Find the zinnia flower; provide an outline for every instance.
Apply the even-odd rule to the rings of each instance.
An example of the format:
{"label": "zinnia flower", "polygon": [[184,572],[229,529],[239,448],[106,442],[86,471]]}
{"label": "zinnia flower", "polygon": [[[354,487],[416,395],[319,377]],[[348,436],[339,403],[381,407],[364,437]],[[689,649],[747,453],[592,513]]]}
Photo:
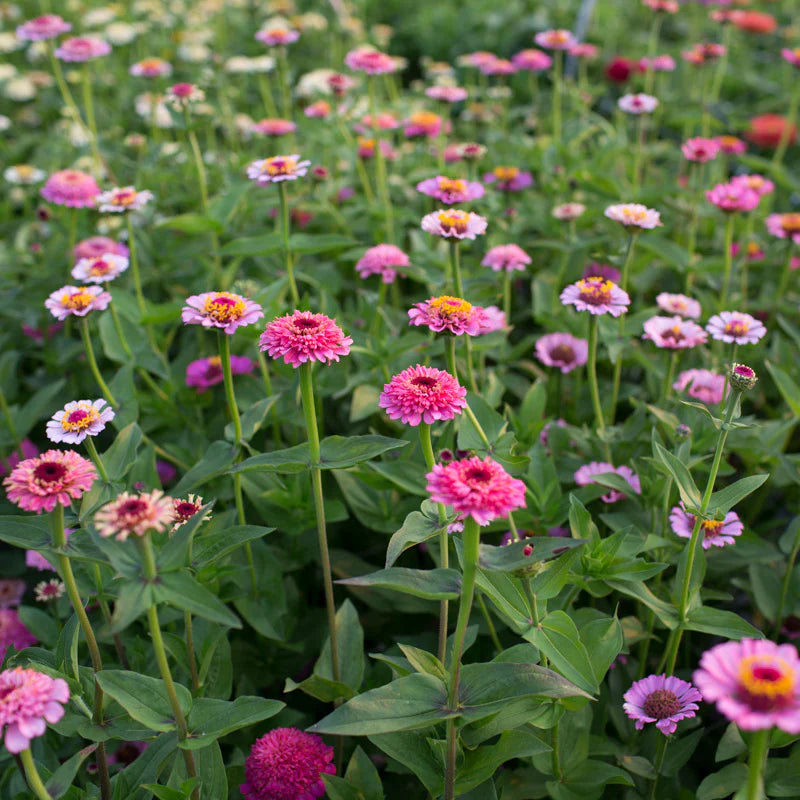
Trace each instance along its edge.
{"label": "zinnia flower", "polygon": [[663,292],[656,296],[656,304],[663,310],[683,317],[695,319],[699,318],[701,311],[701,307],[699,302],[682,294],[672,294]]}
{"label": "zinnia flower", "polygon": [[242,296],[229,292],[209,292],[188,297],[181,313],[184,324],[199,324],[205,327],[212,327],[221,328],[227,334],[233,334],[239,326],[245,326],[253,323],[264,315],[260,305]]}
{"label": "zinnia flower", "polygon": [[111,301],[111,294],[96,285],[79,287],[68,285],[52,293],[45,302],[45,307],[49,309],[55,318],[61,321],[72,315],[83,317],[93,310],[104,310]]}
{"label": "zinnia flower", "polygon": [[54,52],[56,57],[63,61],[70,62],[84,62],[108,55],[111,51],[111,46],[105,41],[96,37],[73,37],[62,41],[60,45]]}
{"label": "zinnia flower", "polygon": [[738,183],[754,191],[760,196],[772,193],[776,187],[773,182],[761,175],[757,174],[745,174],[738,175],[731,179],[731,183]]}
{"label": "zinnia flower", "polygon": [[426,475],[427,485],[432,501],[452,506],[462,520],[470,516],[480,525],[487,525],[496,519],[507,517],[510,512],[525,506],[525,484],[520,480],[512,478],[500,464],[488,457],[484,459],[473,457],[468,459],[451,461],[445,465],[436,464],[431,472]]}
{"label": "zinnia flower", "polygon": [[540,337],[536,343],[536,355],[545,365],[559,368],[564,375],[576,368],[585,364],[588,356],[588,344],[587,340],[577,338],[568,333],[552,333]]}
{"label": "zinnia flower", "polygon": [[65,584],[61,581],[57,579],[50,579],[52,580],[39,582],[34,588],[35,598],[39,602],[54,602],[64,595],[65,591]]}
{"label": "zinnia flower", "polygon": [[85,283],[92,283],[101,284],[113,280],[129,267],[129,258],[109,253],[102,256],[82,258],[78,261],[71,271],[72,277]]}
{"label": "zinnia flower", "polygon": [[626,227],[637,227],[643,229],[652,229],[662,225],[660,218],[660,213],[654,209],[650,209],[643,205],[634,203],[611,205],[605,209],[604,214],[606,217],[621,224]]}
{"label": "zinnia flower", "polygon": [[792,644],[779,645],[768,640],[743,639],[714,646],[702,655],[698,670],[694,671],[693,680],[706,702],[714,702],[721,713],[743,730],[751,731],[767,729],[774,727],[793,735],[800,733],[800,659],[796,646]]}
{"label": "zinnia flower", "polygon": [[343,333],[334,320],[322,314],[296,310],[292,313],[275,319],[267,325],[259,340],[260,350],[275,359],[281,358],[296,369],[303,363],[318,361],[324,364],[340,360],[340,356],[347,356],[354,341]]}
{"label": "zinnia flower", "polygon": [[467,90],[461,87],[440,85],[425,88],[425,95],[432,99],[448,103],[454,103],[462,101],[467,98],[468,94]]}
{"label": "zinnia flower", "polygon": [[657,347],[668,349],[686,349],[695,347],[707,341],[707,333],[697,323],[683,319],[679,316],[668,317],[660,316],[654,316],[646,321],[643,325],[644,331],[643,338],[652,340]]}
{"label": "zinnia flower", "polygon": [[[790,123],[785,117],[777,114],[763,114],[750,119],[750,127],[745,133],[746,138],[753,143],[765,148],[776,148],[781,141]],[[793,144],[797,135],[797,125],[792,124],[788,131],[788,144]]]}
{"label": "zinnia flower", "polygon": [[263,135],[279,137],[297,131],[297,125],[290,120],[279,118],[265,118],[253,124],[251,130],[255,133]]}
{"label": "zinnia flower", "polygon": [[[722,520],[703,520],[701,524],[701,531],[703,535],[702,545],[705,550],[713,546],[721,547],[735,543],[735,538],[743,532],[744,526],[736,512],[729,511]],[[672,530],[679,537],[690,539],[697,518],[686,511],[682,501],[680,504],[672,508],[669,519]]]}
{"label": "zinnia flower", "polygon": [[410,263],[408,255],[395,245],[382,243],[368,249],[354,266],[361,278],[365,279],[374,274],[381,275],[383,283],[392,284],[398,275],[396,268],[408,267]]}
{"label": "zinnia flower", "polygon": [[625,313],[630,303],[630,298],[628,294],[614,283],[597,276],[593,276],[579,281],[566,287],[559,296],[563,305],[573,304],[578,311],[588,311],[592,314],[598,315],[609,313],[616,318]]}
{"label": "zinnia flower", "polygon": [[153,193],[147,190],[138,191],[132,186],[116,188],[101,193],[94,199],[100,213],[120,213],[128,211],[139,211],[153,199]]}
{"label": "zinnia flower", "polygon": [[46,14],[32,19],[25,22],[16,28],[16,35],[18,39],[29,41],[40,41],[54,38],[68,32],[72,29],[72,25],[59,16],[52,14]]}
{"label": "zinnia flower", "polygon": [[380,396],[378,406],[385,409],[390,419],[400,419],[402,423],[415,426],[423,422],[430,424],[436,421],[448,420],[461,413],[466,406],[466,391],[450,373],[435,368],[418,365],[407,369],[392,378],[390,382],[384,385],[384,389]]}
{"label": "zinnia flower", "polygon": [[[173,498],[174,523],[171,530],[174,532],[196,515],[202,508],[204,499],[200,496],[191,494],[186,498]],[[207,520],[211,518],[210,513],[206,512],[203,517]]]}
{"label": "zinnia flower", "polygon": [[101,257],[107,254],[119,255],[127,258],[129,255],[129,250],[126,245],[104,236],[93,236],[77,243],[74,248],[73,253],[76,262],[86,258],[94,258]]}
{"label": "zinnia flower", "polygon": [[675,732],[678,722],[686,718],[693,718],[699,707],[697,703],[703,699],[700,693],[692,684],[674,677],[663,675],[650,675],[643,679],[635,682],[624,695],[625,702],[623,708],[627,716],[635,721],[635,728],[640,731],[645,724],[655,722],[659,731],[666,736]]}
{"label": "zinnia flower", "polygon": [[261,30],[255,34],[255,39],[269,46],[285,46],[298,40],[300,36],[299,32],[284,25],[277,25],[277,24]]}
{"label": "zinnia flower", "polygon": [[163,491],[156,489],[149,493],[130,493],[126,491],[118,495],[116,499],[107,504],[94,514],[93,523],[99,535],[103,537],[115,537],[117,541],[125,541],[130,535],[142,537],[150,530],[157,532],[164,532],[174,521],[174,512],[173,499],[164,495]]}
{"label": "zinnia flower", "polygon": [[[198,393],[203,393],[213,386],[222,383],[224,379],[221,359],[218,355],[191,361],[186,368],[186,385],[196,387]],[[255,362],[246,356],[231,355],[230,362],[232,375],[250,373],[255,367]]]}
{"label": "zinnia flower", "polygon": [[624,112],[636,115],[647,113],[651,113],[658,107],[659,103],[658,99],[646,94],[641,93],[637,94],[627,94],[618,99],[618,107]]}
{"label": "zinnia flower", "polygon": [[784,239],[789,239],[796,244],[800,242],[800,213],[779,213],[767,215],[766,226],[769,233],[774,236]]}
{"label": "zinnia flower", "polygon": [[731,311],[724,311],[711,317],[706,325],[706,330],[714,339],[729,343],[744,344],[756,344],[766,333],[766,328],[760,321],[750,315],[743,312]]}
{"label": "zinnia flower", "polygon": [[17,754],[29,748],[32,739],[44,735],[47,723],[56,723],[63,717],[65,704],[69,701],[70,693],[67,682],[59,678],[53,678],[36,670],[17,667],[12,669],[7,669],[0,673],[0,731],[4,731],[4,742],[7,750],[13,754]]}
{"label": "zinnia flower", "polygon": [[426,111],[419,111],[411,114],[409,118],[405,121],[404,135],[408,138],[423,136],[430,138],[438,137],[444,123],[442,117],[432,112]]}
{"label": "zinnia flower", "polygon": [[78,170],[68,169],[53,173],[47,180],[40,193],[44,199],[55,204],[75,208],[94,207],[95,199],[100,191],[95,179],[91,175]]}
{"label": "zinnia flower", "polygon": [[394,58],[371,47],[365,46],[349,51],[346,55],[344,59],[345,64],[350,68],[356,71],[361,71],[371,75],[381,74],[395,72],[398,67],[397,63]]}
{"label": "zinnia flower", "polygon": [[555,206],[552,211],[552,216],[557,219],[564,221],[571,221],[580,217],[586,210],[586,206],[580,203],[575,202],[571,202]]}
{"label": "zinnia flower", "polygon": [[688,140],[682,145],[681,149],[684,156],[687,160],[695,162],[704,163],[714,159],[720,150],[720,143],[715,139],[700,137],[696,137]]}
{"label": "zinnia flower", "polygon": [[680,373],[677,380],[673,385],[673,389],[677,391],[686,391],[690,396],[710,405],[718,404],[722,401],[725,384],[725,377],[705,369],[691,369]]}
{"label": "zinnia flower", "polygon": [[722,152],[728,154],[741,154],[747,151],[747,144],[741,139],[731,135],[722,135],[715,138]]}
{"label": "zinnia flower", "polygon": [[465,333],[474,336],[481,334],[481,308],[473,305],[463,299],[451,296],[431,297],[428,301],[416,304],[408,312],[410,325],[418,326],[425,325],[435,332],[452,334],[457,336]]}
{"label": "zinnia flower", "polygon": [[562,29],[553,29],[537,33],[534,38],[536,44],[547,49],[560,50],[568,50],[578,43],[576,38],[570,31]]}
{"label": "zinnia flower", "polygon": [[295,154],[287,156],[275,156],[265,159],[252,162],[247,168],[247,176],[259,185],[297,179],[306,175],[310,161],[299,161],[300,156]]}
{"label": "zinnia flower", "polygon": [[495,246],[488,251],[481,262],[481,265],[490,267],[495,272],[503,271],[510,272],[515,270],[524,271],[527,265],[531,264],[531,257],[521,248],[515,244],[508,244]]}
{"label": "zinnia flower", "polygon": [[332,109],[330,103],[324,100],[319,100],[308,105],[304,110],[304,115],[308,118],[327,118],[331,113]]}
{"label": "zinnia flower", "polygon": [[[607,462],[592,462],[579,468],[574,474],[574,479],[577,485],[584,486],[595,483],[594,476],[607,473],[615,473],[625,479],[631,487],[632,493],[641,494],[641,486],[639,477],[628,467],[624,465],[616,467]],[[608,494],[601,497],[602,501],[609,504],[625,499],[627,495],[615,489],[611,489]]]}
{"label": "zinnia flower", "polygon": [[205,99],[205,92],[194,84],[186,82],[182,82],[173,85],[167,89],[165,98],[167,103],[175,109],[179,111],[190,109],[192,105],[201,102]]}
{"label": "zinnia flower", "polygon": [[501,191],[510,192],[519,192],[533,184],[533,177],[531,173],[527,171],[523,171],[516,167],[512,166],[500,166],[495,168],[492,172],[484,174],[483,179],[485,183],[496,184],[496,188]]}
{"label": "zinnia flower", "polygon": [[9,501],[28,511],[39,513],[52,511],[56,505],[69,506],[72,499],[80,499],[92,486],[97,476],[94,464],[73,451],[64,451],[52,449],[45,452],[39,456],[21,461],[3,481]]}
{"label": "zinnia flower", "polygon": [[511,61],[518,70],[533,72],[539,72],[548,69],[552,64],[552,58],[541,50],[532,48],[520,51],[512,56]]}
{"label": "zinnia flower", "polygon": [[28,164],[16,164],[6,169],[3,174],[4,178],[10,183],[24,185],[32,185],[40,182],[45,179],[47,172]]}
{"label": "zinnia flower", "polygon": [[513,74],[517,71],[517,67],[509,60],[500,58],[495,58],[480,65],[479,70],[485,75],[508,75]]}
{"label": "zinnia flower", "polygon": [[419,182],[416,187],[419,192],[435,198],[448,205],[467,202],[482,197],[486,191],[482,184],[461,179],[453,179],[442,176],[438,176]]}
{"label": "zinnia flower", "polygon": [[88,436],[95,436],[105,429],[106,424],[116,417],[114,412],[104,399],[99,399],[94,401],[88,400],[73,401],[66,404],[63,409],[55,413],[46,426],[47,437],[52,441],[58,443],[79,444]]}
{"label": "zinnia flower", "polygon": [[26,585],[25,581],[16,579],[0,579],[0,608],[8,608],[18,606],[21,602],[26,589]]}
{"label": "zinnia flower", "polygon": [[421,226],[426,232],[446,238],[467,239],[473,240],[487,230],[487,219],[476,214],[458,209],[441,210],[425,215],[422,220]]}
{"label": "zinnia flower", "polygon": [[718,184],[713,189],[706,191],[706,199],[726,213],[743,212],[751,211],[759,204],[760,196],[756,191],[741,183],[731,182]]}
{"label": "zinnia flower", "polygon": [[167,76],[171,74],[172,70],[171,64],[163,59],[156,57],[150,57],[137,62],[130,67],[129,72],[132,76],[137,77],[154,78]]}
{"label": "zinnia flower", "polygon": [[785,48],[781,50],[781,54],[782,58],[793,66],[800,68],[800,47],[792,49]]}

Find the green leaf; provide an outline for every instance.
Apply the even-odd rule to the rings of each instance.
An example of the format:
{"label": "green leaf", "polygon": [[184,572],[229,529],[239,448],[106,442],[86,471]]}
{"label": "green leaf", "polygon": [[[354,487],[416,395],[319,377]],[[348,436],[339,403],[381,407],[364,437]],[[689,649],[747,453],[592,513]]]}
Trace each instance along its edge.
{"label": "green leaf", "polygon": [[259,539],[275,530],[274,528],[251,525],[239,525],[231,527],[217,528],[210,532],[204,533],[194,540],[191,564],[194,568],[199,569],[212,563],[218,563],[220,559],[248,542]]}
{"label": "green leaf", "polygon": [[54,800],[58,800],[66,794],[70,787],[81,765],[97,748],[97,744],[93,744],[81,749],[61,765],[51,776],[46,783],[46,788],[48,793]]}
{"label": "green leaf", "polygon": [[177,734],[172,731],[167,733],[163,733],[150,743],[147,749],[130,764],[112,778],[113,800],[151,800],[151,793],[140,787],[143,783],[157,780],[165,766],[169,764],[169,760],[177,753]]}
{"label": "green leaf", "polygon": [[706,606],[701,606],[692,610],[689,614],[686,625],[686,629],[724,637],[728,639],[738,640],[744,638],[764,638],[763,633],[735,613]]}
{"label": "green leaf", "polygon": [[696,800],[716,800],[729,797],[745,784],[748,772],[747,768],[743,763],[728,764],[717,772],[705,777],[697,789]]}
{"label": "green leaf", "polygon": [[795,417],[800,417],[800,386],[785,372],[773,364],[769,360],[765,360],[765,364],[779,391],[783,399],[791,410]]}
{"label": "green leaf", "polygon": [[[491,445],[495,444],[507,425],[506,420],[496,411],[479,395],[470,393],[468,400],[469,407],[473,412]],[[465,415],[460,419],[458,434],[458,448],[468,450],[474,450],[486,453],[487,447],[471,419]]]}
{"label": "green leaf", "polygon": [[421,511],[414,511],[407,515],[402,527],[394,533],[387,548],[386,563],[387,568],[391,567],[404,551],[417,544],[428,540],[439,534],[443,528],[439,522],[437,505],[427,500],[421,504]]}
{"label": "green leaf", "polygon": [[[538,536],[526,538],[522,541],[503,546],[480,545],[479,566],[489,571],[508,572],[513,572],[526,569],[532,565],[546,560],[585,543],[584,540],[569,539],[559,537]],[[524,554],[525,548],[532,548],[529,555]]]}
{"label": "green leaf", "polygon": [[137,450],[142,440],[142,431],[136,423],[130,423],[119,432],[111,446],[106,450],[102,457],[103,463],[112,482],[121,481],[135,463]]}
{"label": "green leaf", "polygon": [[170,536],[167,542],[156,555],[156,563],[159,572],[166,572],[187,566],[189,554],[194,536],[197,530],[207,519],[214,502],[212,501],[205,504],[174,532]]}
{"label": "green leaf", "polygon": [[433,654],[410,645],[399,644],[398,646],[416,672],[428,674],[432,675],[444,681],[447,681],[447,673],[441,661]]}
{"label": "green leaf", "polygon": [[688,469],[675,455],[656,442],[654,442],[654,447],[657,457],[670,473],[675,481],[684,504],[688,508],[698,508],[701,503],[701,495]]}
{"label": "green leaf", "polygon": [[0,541],[25,549],[41,550],[49,548],[51,544],[51,528],[48,516],[0,516]]}
{"label": "green leaf", "polygon": [[458,570],[448,569],[420,570],[404,568],[381,569],[371,574],[352,578],[338,580],[336,583],[349,586],[386,588],[430,600],[452,600],[460,597],[461,580]]}
{"label": "green leaf", "polygon": [[227,607],[221,600],[192,577],[188,571],[182,571],[163,573],[159,575],[159,581],[153,585],[154,596],[158,602],[163,602],[213,622],[232,628],[242,628],[241,622]]}
{"label": "green leaf", "polygon": [[200,461],[189,470],[172,490],[172,495],[179,497],[207,482],[213,478],[224,473],[233,462],[237,453],[236,448],[227,442],[219,441],[211,443]]}
{"label": "green leaf", "polygon": [[355,696],[357,692],[345,683],[335,681],[317,674],[313,674],[304,680],[298,683],[287,677],[285,681],[284,692],[289,693],[298,689],[308,695],[324,703],[333,703],[341,699],[348,700]]}
{"label": "green leaf", "polygon": [[220,738],[232,732],[271,718],[281,711],[286,706],[282,702],[255,696],[239,696],[232,702],[223,700],[204,698],[195,699],[187,719],[189,738],[180,746],[186,749],[199,749],[206,746],[209,742]]}
{"label": "green leaf", "polygon": [[290,248],[294,254],[314,254],[356,247],[360,244],[354,239],[334,234],[318,234],[296,233],[290,237]]}
{"label": "green leaf", "polygon": [[725,514],[743,499],[756,490],[768,480],[770,474],[758,474],[745,477],[726,487],[712,494],[708,507],[711,512]]}
{"label": "green leaf", "polygon": [[419,779],[433,797],[439,797],[443,791],[444,761],[431,745],[431,741],[424,732],[416,731],[402,731],[388,734],[372,735],[368,737],[374,745],[412,771]]}
{"label": "green leaf", "polygon": [[362,794],[345,779],[334,775],[324,774],[321,775],[326,791],[325,797],[329,800],[362,800]]}
{"label": "green leaf", "polygon": [[197,234],[213,232],[218,234],[223,232],[224,228],[223,224],[218,220],[200,215],[187,213],[167,218],[158,223],[155,227],[162,228],[166,228],[190,234]]}
{"label": "green leaf", "polygon": [[[249,442],[252,438],[262,427],[267,415],[281,395],[274,395],[263,399],[250,406],[241,416],[241,421],[242,441]],[[224,431],[226,439],[232,442],[235,441],[235,432],[233,422],[227,424]]]}
{"label": "green leaf", "polygon": [[[356,608],[348,598],[336,613],[335,624],[336,624],[339,668],[339,679],[357,693],[363,680],[365,667],[364,650],[364,634]],[[333,681],[332,658],[329,636],[322,648],[321,654],[314,668],[314,673]]]}
{"label": "green leaf", "polygon": [[357,788],[360,794],[360,800],[383,800],[384,796],[382,784],[376,767],[361,747],[357,746],[354,751],[345,773],[346,780],[353,786]]}
{"label": "green leaf", "polygon": [[283,247],[281,234],[277,233],[271,233],[253,237],[246,237],[234,239],[223,246],[220,251],[221,255],[230,256],[248,256],[269,255],[276,253],[281,252]]}
{"label": "green leaf", "polygon": [[293,447],[260,454],[246,459],[232,468],[230,473],[244,473],[254,471],[285,474],[300,473],[310,469],[311,465],[310,449],[307,442]]}
{"label": "green leaf", "polygon": [[[104,670],[97,673],[96,677],[103,691],[121,705],[134,720],[141,723],[151,730],[164,732],[174,730],[175,724],[167,694],[162,680],[146,676],[132,671],[114,670]],[[186,715],[192,704],[192,698],[188,689],[176,683],[175,688],[179,704]]]}
{"label": "green leaf", "polygon": [[24,438],[43,417],[48,417],[52,414],[56,399],[63,390],[66,383],[62,378],[49,383],[34,393],[21,409],[14,415],[17,437]]}
{"label": "green leaf", "polygon": [[661,623],[671,630],[677,627],[678,621],[676,613],[673,607],[659,598],[641,581],[626,581],[605,579],[604,583],[613,590],[623,593],[640,601],[654,612]]}
{"label": "green leaf", "polygon": [[53,647],[57,644],[59,637],[59,625],[51,615],[41,609],[34,607],[21,605],[17,609],[18,615],[20,620],[30,632],[38,639],[41,644],[49,647]]}
{"label": "green leaf", "polygon": [[572,537],[579,540],[590,540],[594,541],[599,539],[599,533],[597,528],[593,521],[590,513],[576,495],[570,493],[569,498],[569,521]]}
{"label": "green leaf", "polygon": [[623,631],[618,619],[614,616],[603,619],[596,619],[581,627],[580,636],[590,659],[598,685],[602,682],[610,665],[621,651],[624,645]]}

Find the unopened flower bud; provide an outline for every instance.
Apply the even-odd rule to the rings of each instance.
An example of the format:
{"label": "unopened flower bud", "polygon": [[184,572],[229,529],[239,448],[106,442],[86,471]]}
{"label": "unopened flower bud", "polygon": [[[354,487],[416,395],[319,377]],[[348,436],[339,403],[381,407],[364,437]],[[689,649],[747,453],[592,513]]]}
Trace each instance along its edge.
{"label": "unopened flower bud", "polygon": [[692,433],[691,428],[685,424],[681,424],[676,427],[675,434],[678,441],[684,441],[690,437]]}
{"label": "unopened flower bud", "polygon": [[742,364],[734,363],[729,374],[729,380],[732,387],[739,391],[751,390],[756,384],[758,379],[754,370],[748,366]]}

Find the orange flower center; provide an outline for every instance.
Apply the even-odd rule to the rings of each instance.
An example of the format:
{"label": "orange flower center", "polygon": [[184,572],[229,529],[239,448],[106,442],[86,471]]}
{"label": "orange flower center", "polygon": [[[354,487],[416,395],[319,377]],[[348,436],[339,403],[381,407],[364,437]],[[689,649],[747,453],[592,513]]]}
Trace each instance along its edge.
{"label": "orange flower center", "polygon": [[444,231],[452,230],[458,233],[463,233],[467,231],[469,215],[462,211],[454,210],[452,211],[443,211],[438,213],[438,220]]}
{"label": "orange flower center", "polygon": [[93,406],[89,405],[81,405],[81,406],[64,415],[61,420],[62,430],[69,432],[80,432],[86,429],[99,418],[99,414]]}
{"label": "orange flower center", "polygon": [[227,323],[233,320],[238,320],[243,314],[245,310],[245,304],[244,300],[236,295],[226,292],[221,292],[206,299],[203,310],[206,315],[214,319],[215,321]]}
{"label": "orange flower center", "polygon": [[608,303],[611,298],[611,291],[616,285],[612,282],[599,277],[591,277],[578,282],[580,298],[583,302],[593,305],[600,305]]}
{"label": "orange flower center", "polygon": [[83,310],[90,306],[94,299],[94,295],[86,289],[81,288],[72,293],[65,293],[61,298],[61,304],[66,308],[77,310]]}
{"label": "orange flower center", "polygon": [[705,538],[713,538],[719,535],[724,525],[724,521],[712,520],[704,520],[702,525]]}
{"label": "orange flower center", "polygon": [[510,181],[517,177],[519,170],[517,167],[509,166],[501,166],[495,168],[493,172],[497,179],[504,182]]}
{"label": "orange flower center", "polygon": [[749,324],[744,320],[737,319],[727,322],[724,329],[725,333],[735,336],[739,336],[746,335],[749,329]]}
{"label": "orange flower center", "polygon": [[466,181],[459,179],[452,179],[441,177],[443,178],[439,178],[439,189],[446,192],[459,193],[464,192],[466,188]]}
{"label": "orange flower center", "polygon": [[439,116],[433,112],[425,111],[412,113],[409,120],[414,124],[427,127],[436,125],[440,120]]}
{"label": "orange flower center", "polygon": [[281,156],[277,156],[265,160],[265,163],[261,166],[261,171],[266,173],[271,176],[286,175],[292,174],[297,169],[297,160]]}
{"label": "orange flower center", "polygon": [[795,677],[789,664],[779,656],[763,654],[746,657],[739,663],[738,676],[740,687],[747,696],[748,702],[760,710],[768,710],[782,705],[793,698],[795,687]]}
{"label": "orange flower center", "polygon": [[430,301],[429,305],[441,313],[447,315],[451,315],[459,313],[469,313],[472,309],[472,305],[468,302],[460,298],[451,296],[441,296]]}
{"label": "orange flower center", "polygon": [[18,178],[24,181],[29,180],[33,177],[35,167],[27,164],[19,164],[14,167]]}
{"label": "orange flower center", "polygon": [[748,242],[746,250],[749,256],[757,256],[761,252],[758,243],[750,241],[752,242]]}
{"label": "orange flower center", "polygon": [[787,214],[783,214],[781,218],[781,228],[788,233],[793,233],[800,232],[800,213],[791,213]]}

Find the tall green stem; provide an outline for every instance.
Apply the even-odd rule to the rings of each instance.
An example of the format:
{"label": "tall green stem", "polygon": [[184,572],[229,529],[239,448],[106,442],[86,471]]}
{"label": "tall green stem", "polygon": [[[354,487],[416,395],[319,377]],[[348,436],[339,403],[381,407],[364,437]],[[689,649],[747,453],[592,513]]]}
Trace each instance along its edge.
{"label": "tall green stem", "polygon": [[656,747],[656,755],[654,767],[655,774],[651,788],[650,796],[650,800],[655,800],[657,787],[660,774],[663,764],[669,739],[667,736],[659,735]]}
{"label": "tall green stem", "polygon": [[89,453],[91,459],[95,465],[101,478],[104,483],[109,484],[110,482],[109,477],[99,454],[94,443],[91,435],[87,435],[84,441],[84,443]]}
{"label": "tall green stem", "polygon": [[735,218],[733,213],[729,213],[726,217],[725,233],[724,240],[724,274],[719,309],[724,311],[727,307],[727,303],[731,279],[733,260],[732,247],[733,243]]}
{"label": "tall green stem", "polygon": [[780,168],[791,138],[791,133],[796,123],[798,114],[798,107],[800,104],[800,82],[794,80],[794,90],[791,96],[789,108],[784,126],[778,146],[773,156],[772,165],[773,170]]}
{"label": "tall green stem", "polygon": [[384,155],[380,146],[381,142],[378,135],[377,114],[375,83],[377,76],[373,76],[368,79],[368,88],[372,133],[375,144],[375,157],[378,189],[384,209],[387,239],[388,243],[394,243],[394,234],[393,211],[388,185],[386,166]]}
{"label": "tall green stem", "polygon": [[591,315],[589,321],[588,346],[587,373],[595,419],[595,424],[598,432],[603,432],[605,427],[604,416],[600,399],[597,376],[597,369],[596,365],[597,359],[598,319],[597,315]]}
{"label": "tall green stem", "polygon": [[90,140],[96,170],[99,175],[102,164],[99,148],[97,129],[92,96],[91,80],[88,65],[85,63],[82,72],[82,79],[83,97],[87,121],[91,135]]}
{"label": "tall green stem", "polygon": [[97,383],[101,390],[101,392],[110,405],[117,407],[117,403],[113,395],[103,379],[97,364],[88,326],[88,318],[85,316],[80,319],[80,328],[88,363]]}
{"label": "tall green stem", "polygon": [[144,297],[138,260],[138,256],[133,227],[130,215],[126,213],[126,219],[128,234],[128,244],[130,255],[130,264],[134,282],[135,292],[139,309],[142,316],[146,315],[146,305]]}
{"label": "tall green stem", "polygon": [[287,196],[286,183],[282,181],[278,184],[280,203],[282,243],[283,245],[284,261],[290,290],[290,296],[292,303],[296,308],[299,304],[299,295],[293,271],[293,263],[292,254],[290,246],[290,225],[288,201]]}
{"label": "tall green stem", "polygon": [[51,796],[48,792],[39,774],[32,756],[30,749],[28,747],[19,754],[23,765],[26,779],[29,787],[38,800],[52,800]]}
{"label": "tall green stem", "polygon": [[553,98],[552,118],[553,128],[553,139],[556,147],[560,147],[562,136],[562,93],[563,71],[563,55],[562,51],[555,51],[554,56],[553,82],[552,86]]}
{"label": "tall green stem", "polygon": [[[613,425],[615,419],[617,402],[618,402],[621,379],[621,373],[623,361],[623,353],[619,351],[614,367],[612,395],[609,416],[609,424]],[[624,291],[628,292],[629,276],[633,256],[636,233],[630,233],[627,246],[625,259],[623,265],[620,287]],[[618,335],[621,342],[624,337],[625,313],[619,316],[618,325]]]}
{"label": "tall green stem", "polygon": [[46,41],[48,54],[55,79],[63,100],[77,124],[88,131],[63,75],[59,60],[55,57],[53,39]]}
{"label": "tall green stem", "polygon": [[768,753],[771,733],[771,728],[756,731],[753,735],[750,744],[749,761],[745,800],[761,800],[765,799],[763,776],[764,768]]}
{"label": "tall green stem", "polygon": [[449,246],[449,252],[452,271],[455,294],[458,298],[464,299],[463,286],[460,267],[459,247],[459,243],[457,239],[452,239],[448,242]]}
{"label": "tall green stem", "polygon": [[652,64],[657,52],[660,32],[664,16],[661,12],[656,12],[652,24],[648,44],[648,65],[645,73],[644,90],[644,94],[652,94],[652,91],[655,78],[655,71]]}
{"label": "tall green stem", "polygon": [[286,46],[280,46],[278,49],[278,59],[279,76],[282,105],[282,112],[285,119],[290,120],[291,114],[290,81]]}

